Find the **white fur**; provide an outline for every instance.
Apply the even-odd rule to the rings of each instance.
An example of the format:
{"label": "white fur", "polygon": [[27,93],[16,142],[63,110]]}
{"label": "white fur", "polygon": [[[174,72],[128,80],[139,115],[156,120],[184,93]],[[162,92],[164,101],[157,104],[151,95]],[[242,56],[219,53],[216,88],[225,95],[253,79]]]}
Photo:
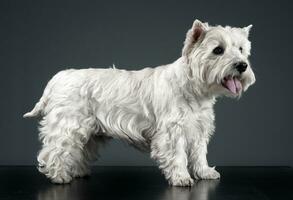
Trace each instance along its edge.
{"label": "white fur", "polygon": [[[188,186],[193,184],[192,177],[202,179],[216,179],[221,176],[213,167],[209,167],[206,158],[208,142],[215,129],[213,106],[218,96],[224,95],[232,97],[239,97],[242,91],[236,95],[231,93],[220,84],[223,78],[229,75],[240,77],[244,92],[256,80],[250,66],[241,76],[233,67],[233,63],[240,61],[248,62],[248,57],[250,53],[250,44],[248,37],[250,27],[236,28],[209,25],[196,20],[187,34],[181,57],[173,63],[153,68],[147,68],[136,71],[119,70],[114,68],[106,69],[83,69],[79,70],[71,69],[59,72],[48,83],[41,98],[32,111],[23,116],[30,117],[41,116],[40,129],[40,140],[44,143],[38,156],[39,170],[56,183],[69,183],[73,178],[88,175],[90,162],[96,159],[98,147],[110,138],[118,138],[126,141],[142,150],[149,150],[152,158],[156,160],[164,175],[171,185],[182,186]],[[219,56],[212,53],[213,49],[220,44],[225,47],[225,53]],[[241,45],[243,52],[238,51]]]}

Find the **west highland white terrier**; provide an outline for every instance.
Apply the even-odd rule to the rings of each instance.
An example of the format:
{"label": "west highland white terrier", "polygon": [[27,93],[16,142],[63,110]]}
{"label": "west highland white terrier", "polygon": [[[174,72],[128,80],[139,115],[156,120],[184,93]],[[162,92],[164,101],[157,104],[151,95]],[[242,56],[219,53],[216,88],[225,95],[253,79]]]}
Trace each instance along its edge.
{"label": "west highland white terrier", "polygon": [[38,155],[39,171],[44,174],[55,183],[68,183],[75,177],[81,177],[90,174],[90,163],[96,159],[98,154],[98,147],[111,138],[119,138],[140,149],[149,151],[151,156],[156,162],[170,184],[176,186],[191,186],[194,179],[217,179],[221,176],[213,167],[209,167],[206,157],[207,151],[207,145],[215,129],[214,121],[215,117],[213,107],[218,96],[238,97],[255,82],[255,77],[248,60],[250,54],[251,44],[248,38],[251,25],[243,28],[238,28],[227,26],[211,26],[196,19],[187,34],[181,56],[173,63],[152,68],[146,68],[136,71],[129,71],[112,68],[106,69],[70,69],[59,72],[49,81],[42,96],[31,112],[26,113],[23,117],[41,117],[40,126],[40,139],[42,143],[42,148]]}

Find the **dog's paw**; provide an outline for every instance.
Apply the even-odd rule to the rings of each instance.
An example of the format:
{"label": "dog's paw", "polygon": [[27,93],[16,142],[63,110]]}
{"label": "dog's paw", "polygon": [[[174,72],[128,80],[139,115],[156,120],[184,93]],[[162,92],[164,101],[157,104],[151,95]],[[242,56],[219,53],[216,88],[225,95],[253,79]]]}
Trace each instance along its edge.
{"label": "dog's paw", "polygon": [[220,173],[215,170],[215,167],[205,167],[195,172],[195,178],[200,179],[219,179],[220,177]]}
{"label": "dog's paw", "polygon": [[72,177],[66,177],[56,176],[58,177],[51,178],[51,182],[57,184],[66,184],[71,182],[72,181]]}
{"label": "dog's paw", "polygon": [[73,178],[72,177],[72,176],[66,173],[59,173],[57,176],[49,177],[51,179],[52,183],[59,184],[66,184],[71,182]]}
{"label": "dog's paw", "polygon": [[169,180],[169,184],[173,186],[185,187],[189,187],[193,185],[194,184],[194,180],[189,176],[174,176],[170,179]]}

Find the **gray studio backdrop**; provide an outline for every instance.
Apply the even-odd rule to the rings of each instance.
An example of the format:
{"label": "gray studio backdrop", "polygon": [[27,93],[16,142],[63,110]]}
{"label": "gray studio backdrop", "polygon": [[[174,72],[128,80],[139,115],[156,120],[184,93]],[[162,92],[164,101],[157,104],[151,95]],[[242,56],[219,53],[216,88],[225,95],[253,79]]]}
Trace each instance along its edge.
{"label": "gray studio backdrop", "polygon": [[[120,68],[135,70],[148,66],[155,66],[172,62],[180,56],[185,35],[195,18],[214,24],[241,26],[254,25],[251,32],[252,50],[251,61],[257,77],[256,84],[239,100],[221,98],[216,105],[216,133],[209,146],[209,160],[212,165],[293,165],[293,154],[292,111],[293,96],[292,92],[293,54],[292,40],[293,36],[292,12],[293,8],[291,1],[223,1],[129,1],[28,1],[1,0],[0,5],[0,75],[1,98],[0,143],[0,165],[30,165],[36,163],[36,156],[40,146],[38,139],[37,120],[22,119],[23,113],[30,110],[41,95],[48,80],[58,71],[68,68],[108,67],[113,64]],[[98,165],[154,165],[148,156],[121,142],[114,141],[102,151],[102,155]]]}

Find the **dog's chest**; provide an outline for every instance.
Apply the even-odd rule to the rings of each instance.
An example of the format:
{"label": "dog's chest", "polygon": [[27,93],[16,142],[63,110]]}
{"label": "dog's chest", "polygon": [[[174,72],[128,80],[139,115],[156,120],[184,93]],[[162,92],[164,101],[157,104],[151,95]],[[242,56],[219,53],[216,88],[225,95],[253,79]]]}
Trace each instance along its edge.
{"label": "dog's chest", "polygon": [[201,105],[195,104],[197,105],[192,105],[192,110],[189,117],[189,123],[191,127],[189,127],[193,130],[191,132],[190,130],[192,137],[197,136],[201,137],[202,136],[208,136],[212,134],[214,130],[214,120],[215,116],[214,115],[213,104],[211,103],[209,104],[205,104]]}

